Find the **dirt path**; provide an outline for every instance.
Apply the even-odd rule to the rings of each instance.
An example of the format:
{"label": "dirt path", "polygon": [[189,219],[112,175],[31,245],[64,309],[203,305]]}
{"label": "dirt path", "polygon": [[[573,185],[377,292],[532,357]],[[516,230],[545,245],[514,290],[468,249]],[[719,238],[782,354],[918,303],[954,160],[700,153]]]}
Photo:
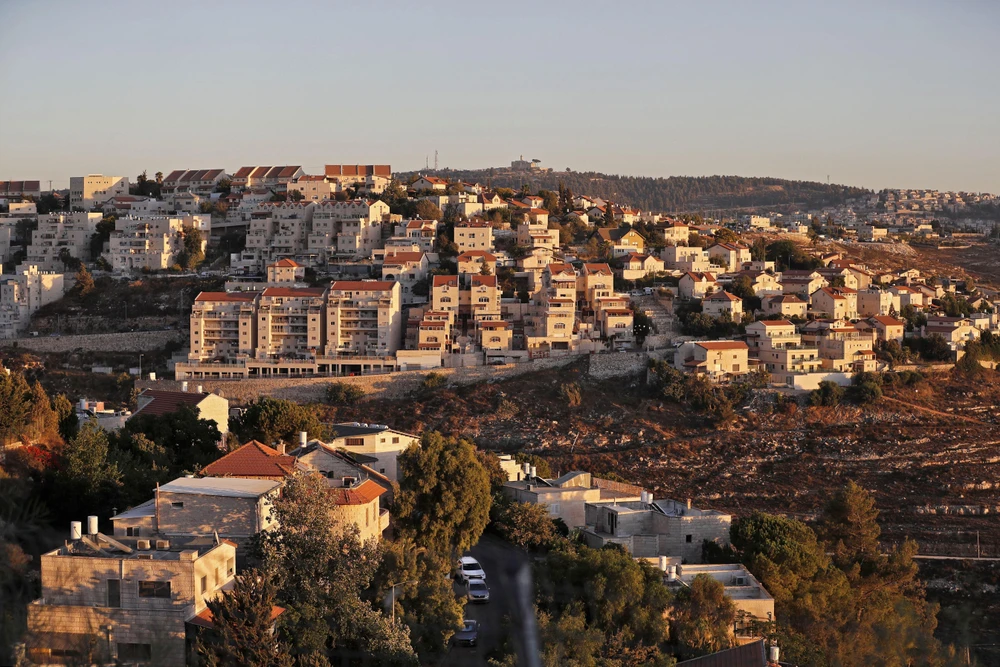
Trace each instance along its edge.
{"label": "dirt path", "polygon": [[975,419],[967,416],[950,413],[940,411],[930,408],[892,398],[883,395],[884,400],[888,401],[942,417],[964,420],[973,423],[984,426],[992,426],[992,424]]}

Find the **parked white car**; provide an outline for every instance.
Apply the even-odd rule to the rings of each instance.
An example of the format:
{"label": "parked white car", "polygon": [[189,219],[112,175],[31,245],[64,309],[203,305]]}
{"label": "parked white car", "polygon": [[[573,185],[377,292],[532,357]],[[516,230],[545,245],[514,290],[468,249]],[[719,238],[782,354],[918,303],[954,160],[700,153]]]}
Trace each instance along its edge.
{"label": "parked white car", "polygon": [[467,583],[472,579],[477,579],[486,580],[486,574],[482,567],[476,559],[471,557],[463,557],[459,559],[457,567],[457,577],[462,583]]}

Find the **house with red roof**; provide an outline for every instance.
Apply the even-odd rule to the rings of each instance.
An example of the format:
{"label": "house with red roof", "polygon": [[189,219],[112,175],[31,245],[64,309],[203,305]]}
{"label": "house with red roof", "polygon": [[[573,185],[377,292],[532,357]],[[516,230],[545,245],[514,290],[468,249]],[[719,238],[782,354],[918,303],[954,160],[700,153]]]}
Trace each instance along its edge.
{"label": "house with red roof", "polygon": [[445,191],[448,185],[448,181],[444,179],[432,176],[421,176],[410,185],[410,189],[416,192],[425,191]]}
{"label": "house with red roof", "polygon": [[389,526],[389,511],[380,507],[380,498],[385,492],[384,488],[371,479],[367,479],[349,486],[331,487],[327,492],[331,501],[331,513],[338,529],[348,529],[352,524],[360,530],[358,536],[362,543],[372,539],[379,540],[382,534]]}
{"label": "house with red roof", "polygon": [[272,480],[282,482],[299,470],[305,470],[304,466],[298,465],[295,457],[257,441],[252,440],[206,466],[200,471],[200,475],[206,477],[230,477]]}
{"label": "house with red roof", "polygon": [[728,317],[735,322],[739,322],[743,315],[743,303],[742,299],[726,291],[718,291],[708,296],[702,301],[703,313],[715,318],[724,317]]}
{"label": "house with red roof", "polygon": [[716,381],[729,379],[749,372],[749,347],[744,341],[718,340],[716,341],[687,341],[676,351],[674,365],[678,370],[704,376]]}
{"label": "house with red roof", "polygon": [[187,391],[188,383],[182,382],[183,391],[174,391],[154,389],[144,389],[137,398],[138,409],[129,418],[134,419],[140,415],[153,415],[160,416],[176,412],[186,407],[195,410],[200,418],[214,422],[223,438],[228,431],[229,403],[227,399],[212,393],[202,391],[202,387],[198,385],[194,391]]}

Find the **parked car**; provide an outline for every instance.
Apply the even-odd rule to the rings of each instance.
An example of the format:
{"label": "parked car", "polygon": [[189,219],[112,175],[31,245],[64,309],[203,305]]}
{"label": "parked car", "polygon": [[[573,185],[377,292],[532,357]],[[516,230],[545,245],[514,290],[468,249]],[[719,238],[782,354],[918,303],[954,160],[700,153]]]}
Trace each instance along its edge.
{"label": "parked car", "polygon": [[471,557],[463,557],[459,559],[457,569],[457,577],[461,582],[466,583],[471,579],[477,579],[486,580],[486,574],[482,567],[476,559]]}
{"label": "parked car", "polygon": [[490,591],[485,581],[481,579],[469,579],[466,584],[466,594],[469,602],[478,603],[487,603],[490,599]]}
{"label": "parked car", "polygon": [[479,626],[478,621],[471,619],[467,619],[463,621],[463,628],[453,635],[452,639],[452,643],[458,646],[466,646],[475,647],[478,639]]}

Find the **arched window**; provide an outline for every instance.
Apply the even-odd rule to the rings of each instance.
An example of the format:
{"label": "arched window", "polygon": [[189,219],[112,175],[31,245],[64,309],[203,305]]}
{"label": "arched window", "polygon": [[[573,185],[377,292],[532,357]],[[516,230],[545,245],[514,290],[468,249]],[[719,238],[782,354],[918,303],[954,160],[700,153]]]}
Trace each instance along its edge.
{"label": "arched window", "polygon": [[491,343],[500,343],[502,339],[498,336],[493,336],[489,339]]}
{"label": "arched window", "polygon": [[438,342],[438,338],[436,337],[428,337],[427,341],[430,343],[436,343]]}
{"label": "arched window", "polygon": [[447,296],[443,296],[445,297],[441,297],[440,301],[443,303],[449,303],[451,302],[451,298]]}
{"label": "arched window", "polygon": [[565,329],[566,327],[565,323],[558,323],[553,327],[556,329]]}

